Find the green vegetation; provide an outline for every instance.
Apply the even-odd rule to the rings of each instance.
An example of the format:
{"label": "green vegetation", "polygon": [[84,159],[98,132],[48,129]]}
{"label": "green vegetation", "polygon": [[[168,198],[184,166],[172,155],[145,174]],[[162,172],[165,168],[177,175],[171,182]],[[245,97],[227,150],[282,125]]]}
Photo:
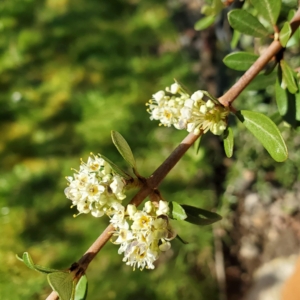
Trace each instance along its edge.
{"label": "green vegetation", "polygon": [[[182,7],[163,1],[114,0],[108,1],[84,0],[2,0],[0,4],[1,17],[0,24],[0,203],[0,299],[45,299],[51,291],[45,276],[31,270],[17,260],[15,255],[28,251],[36,264],[64,270],[77,261],[108,224],[108,218],[98,219],[88,215],[72,216],[77,213],[63,192],[68,183],[64,177],[73,174],[70,168],[79,168],[81,156],[85,162],[90,152],[103,154],[118,165],[126,169],[126,165],[112,143],[110,136],[111,129],[120,132],[127,140],[134,154],[139,173],[146,177],[150,175],[186,135],[185,131],[159,127],[156,122],[150,122],[145,105],[153,93],[173,83],[175,77],[192,91],[204,87],[198,87],[195,63],[199,59],[181,46],[174,16]],[[287,113],[279,127],[288,146],[290,159],[283,163],[275,163],[264,149],[236,118],[229,119],[235,141],[233,158],[227,159],[219,138],[211,135],[203,136],[198,154],[191,148],[160,186],[162,194],[167,200],[211,210],[216,209],[225,219],[216,225],[232,230],[230,218],[239,193],[244,170],[255,173],[251,188],[267,198],[273,182],[289,190],[299,178],[300,157],[296,150],[300,143],[298,130],[289,126],[299,125],[299,119],[291,119]],[[218,299],[218,290],[214,272],[214,238],[212,226],[198,228],[179,220],[178,235],[189,244],[184,245],[177,239],[172,244],[172,249],[161,256],[154,271],[134,271],[124,264],[114,245],[108,243],[89,267],[87,274],[89,282],[88,300],[132,299],[171,300],[188,299]],[[257,82],[257,86],[244,91],[236,102],[237,108],[265,113],[276,123],[275,76]],[[299,48],[296,44],[287,56],[292,62],[293,67],[299,66]],[[230,84],[234,82],[239,72],[224,69],[224,64],[221,68]],[[247,52],[253,46],[245,36],[240,43]],[[224,59],[224,45],[216,42],[214,46]],[[268,172],[272,172],[272,180],[265,184]]]}

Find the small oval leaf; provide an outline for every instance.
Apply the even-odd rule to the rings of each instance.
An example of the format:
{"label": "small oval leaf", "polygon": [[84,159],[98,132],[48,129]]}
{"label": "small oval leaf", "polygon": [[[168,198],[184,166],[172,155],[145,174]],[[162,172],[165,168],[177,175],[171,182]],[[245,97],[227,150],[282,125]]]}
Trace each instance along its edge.
{"label": "small oval leaf", "polygon": [[256,9],[259,14],[263,17],[272,25],[275,26],[280,12],[281,6],[281,0],[251,0],[251,1],[253,5]]}
{"label": "small oval leaf", "polygon": [[241,9],[236,9],[231,11],[228,15],[228,19],[230,24],[234,29],[239,31],[244,34],[260,38],[268,36],[269,34],[268,30],[260,23],[258,19],[251,14],[245,10]]}
{"label": "small oval leaf", "polygon": [[125,139],[119,132],[115,131],[111,131],[111,134],[112,140],[117,149],[124,159],[131,167],[135,169],[136,167],[136,163],[132,152],[130,147]]}
{"label": "small oval leaf", "polygon": [[203,226],[212,224],[222,219],[222,217],[216,213],[212,212],[199,208],[187,205],[182,205],[183,210],[184,209],[187,216],[188,217],[184,220],[190,223]]}
{"label": "small oval leaf", "polygon": [[287,113],[288,107],[288,98],[287,91],[281,87],[280,83],[278,78],[276,79],[275,90],[275,96],[278,109],[279,112],[281,116],[283,116]]}
{"label": "small oval leaf", "polygon": [[287,44],[291,35],[292,31],[291,27],[289,22],[285,22],[284,25],[281,30],[279,34],[279,40],[282,46],[285,47],[286,47]]}
{"label": "small oval leaf", "polygon": [[224,147],[225,153],[228,158],[232,157],[233,153],[234,140],[233,133],[232,129],[229,126],[227,129],[227,135],[224,139]]}
{"label": "small oval leaf", "polygon": [[34,264],[32,259],[28,252],[24,252],[22,258],[18,257],[17,255],[17,257],[20,261],[24,262],[25,265],[29,268],[33,270],[35,270],[39,272],[48,274],[50,273],[59,271],[60,270],[45,267]]}
{"label": "small oval leaf", "polygon": [[295,94],[298,90],[294,75],[294,71],[291,68],[286,62],[285,60],[281,60],[280,63],[281,68],[282,72],[282,83],[285,87],[286,86],[290,93]]}
{"label": "small oval leaf", "polygon": [[74,282],[72,273],[68,272],[54,272],[49,274],[46,276],[51,287],[59,296],[60,300],[68,300],[73,299],[75,286],[75,282]]}
{"label": "small oval leaf", "polygon": [[88,287],[88,283],[86,275],[83,275],[79,280],[76,286],[75,291],[75,299],[73,300],[85,300],[87,296]]}
{"label": "small oval leaf", "polygon": [[227,55],[223,60],[224,64],[230,68],[235,70],[244,71],[248,70],[253,64],[257,59],[259,56],[255,54],[246,52],[237,52]]}
{"label": "small oval leaf", "polygon": [[114,172],[115,172],[121,176],[122,177],[128,180],[131,179],[131,176],[124,171],[115,164],[110,160],[108,158],[101,154],[97,154],[102,158],[108,163],[109,163]]}
{"label": "small oval leaf", "polygon": [[172,219],[177,220],[182,220],[186,219],[187,216],[184,209],[183,209],[181,205],[180,206],[177,202],[171,201],[169,207],[170,205],[170,212],[169,214]]}
{"label": "small oval leaf", "polygon": [[208,16],[204,17],[197,21],[194,26],[195,30],[202,30],[207,28],[213,24],[215,20],[215,16]]}
{"label": "small oval leaf", "polygon": [[246,127],[260,142],[269,153],[274,160],[278,162],[284,162],[288,157],[288,153],[286,145],[277,126],[266,116],[260,113],[246,110],[243,110],[238,113],[237,112],[237,116]]}

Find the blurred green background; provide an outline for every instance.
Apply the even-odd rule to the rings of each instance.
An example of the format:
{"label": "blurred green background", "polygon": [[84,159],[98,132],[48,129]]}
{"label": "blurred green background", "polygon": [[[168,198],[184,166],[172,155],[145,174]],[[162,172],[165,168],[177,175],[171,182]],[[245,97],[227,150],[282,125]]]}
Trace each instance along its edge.
{"label": "blurred green background", "polygon": [[[208,47],[192,42],[207,41],[207,37],[194,32],[193,25],[199,16],[199,8],[179,1],[149,0],[114,0],[108,1],[86,0],[1,0],[0,5],[0,164],[0,299],[45,299],[51,291],[44,276],[28,269],[14,256],[28,250],[36,264],[62,269],[67,268],[80,257],[106,226],[108,218],[98,219],[84,214],[74,219],[69,200],[65,198],[63,191],[67,184],[64,177],[72,174],[71,167],[78,168],[82,157],[85,162],[90,152],[103,154],[120,166],[127,167],[111,143],[110,130],[119,131],[127,140],[133,149],[141,174],[148,177],[187,134],[171,128],[160,128],[156,122],[150,122],[145,104],[154,93],[173,83],[175,77],[192,91],[207,87],[216,95],[234,80],[237,72],[226,72],[217,58],[227,51],[225,47],[217,43],[213,33],[208,31],[214,38]],[[181,223],[173,224],[188,245],[182,245],[176,239],[172,244],[172,249],[160,258],[154,271],[134,271],[122,262],[115,245],[108,243],[92,263],[87,273],[89,281],[89,300],[130,299],[218,299],[218,289],[215,277],[213,231],[211,226],[201,228]],[[161,190],[166,199],[210,209],[217,208],[226,219],[219,225],[231,231],[230,218],[235,201],[235,184],[243,170],[260,171],[255,189],[265,191],[264,174],[271,170],[278,173],[276,180],[288,188],[298,179],[299,154],[285,164],[274,164],[261,147],[239,127],[235,158],[230,160],[226,159],[219,138],[209,136],[203,139],[203,146],[197,156],[192,148],[163,182]],[[252,94],[250,107],[269,113],[273,90]],[[223,86],[211,87],[211,80],[220,80],[220,74],[226,74]],[[285,137],[290,139],[293,150],[293,132],[285,128]],[[250,94],[246,92],[240,97],[242,103],[247,102]],[[282,176],[282,170],[290,172],[291,177]],[[245,143],[254,144],[251,148],[243,147]],[[207,60],[213,61],[215,65],[207,66]],[[261,103],[267,97],[267,103]]]}

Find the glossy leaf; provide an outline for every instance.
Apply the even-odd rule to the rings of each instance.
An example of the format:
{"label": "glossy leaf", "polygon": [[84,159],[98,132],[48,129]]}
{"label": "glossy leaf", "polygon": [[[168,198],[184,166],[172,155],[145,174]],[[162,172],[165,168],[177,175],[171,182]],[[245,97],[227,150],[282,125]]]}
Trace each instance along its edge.
{"label": "glossy leaf", "polygon": [[175,220],[182,220],[186,219],[187,216],[184,209],[183,209],[181,205],[180,205],[176,202],[172,201],[171,203],[170,201],[170,217]]}
{"label": "glossy leaf", "polygon": [[233,150],[234,142],[233,132],[231,128],[229,126],[226,131],[227,135],[224,139],[223,144],[224,142],[224,148],[226,156],[230,158],[233,154]]}
{"label": "glossy leaf", "polygon": [[281,30],[279,34],[279,38],[280,42],[283,47],[286,47],[287,44],[291,35],[292,31],[291,27],[289,23],[290,22],[285,22],[284,25]]}
{"label": "glossy leaf", "polygon": [[215,18],[217,17],[209,15],[211,16],[206,16],[197,21],[194,26],[195,30],[202,30],[207,28],[213,24],[215,20]]}
{"label": "glossy leaf", "polygon": [[107,163],[109,163],[111,167],[113,170],[114,171],[121,176],[126,179],[130,179],[132,177],[116,165],[110,160],[108,158],[101,154],[99,154],[100,157],[104,159]]}
{"label": "glossy leaf", "polygon": [[130,147],[125,139],[119,132],[115,131],[111,131],[111,134],[112,140],[117,149],[122,156],[129,165],[135,169],[136,165],[135,159],[132,152]]}
{"label": "glossy leaf", "polygon": [[269,153],[274,160],[278,162],[284,162],[288,157],[288,153],[287,148],[279,130],[272,120],[264,115],[260,113],[246,110],[243,110],[239,112],[241,113],[237,113],[238,118],[241,120],[246,127],[260,142]]}
{"label": "glossy leaf", "polygon": [[275,26],[280,12],[281,6],[281,0],[251,0],[251,2],[256,9],[259,14],[263,17],[272,25]]}
{"label": "glossy leaf", "polygon": [[214,223],[222,219],[222,218],[219,214],[212,212],[199,208],[192,206],[186,205],[182,205],[183,210],[184,209],[187,216],[188,217],[184,220],[186,221],[193,224],[205,226],[203,225],[209,225]]}
{"label": "glossy leaf", "polygon": [[47,275],[47,278],[50,285],[53,290],[56,291],[59,296],[60,300],[67,300],[74,299],[75,282],[74,282],[72,273],[68,272],[54,272]]}
{"label": "glossy leaf", "polygon": [[230,68],[235,70],[244,71],[250,68],[257,59],[259,56],[255,54],[246,52],[236,52],[228,55],[223,59],[224,64]]}
{"label": "glossy leaf", "polygon": [[239,31],[244,34],[256,37],[260,37],[260,38],[268,36],[269,34],[268,30],[260,23],[258,19],[251,14],[245,10],[241,9],[236,9],[231,11],[228,15],[228,19],[230,24],[234,29]]}
{"label": "glossy leaf", "polygon": [[295,93],[299,90],[298,89],[295,79],[294,75],[294,71],[291,68],[285,61],[286,60],[281,60],[280,63],[281,68],[282,72],[282,83],[285,87],[286,86],[290,93],[294,94]]}
{"label": "glossy leaf", "polygon": [[276,79],[275,90],[275,96],[278,109],[279,112],[281,116],[284,116],[286,113],[288,109],[288,98],[287,91],[281,87],[280,83],[278,78]]}
{"label": "glossy leaf", "polygon": [[87,296],[88,287],[88,283],[86,275],[83,275],[79,280],[76,286],[75,291],[75,299],[73,300],[85,300]]}
{"label": "glossy leaf", "polygon": [[33,270],[39,271],[39,272],[48,274],[50,273],[60,271],[58,270],[41,266],[34,264],[32,259],[28,252],[24,252],[22,258],[21,258],[17,256],[17,257],[20,261],[24,262],[25,265],[29,268]]}

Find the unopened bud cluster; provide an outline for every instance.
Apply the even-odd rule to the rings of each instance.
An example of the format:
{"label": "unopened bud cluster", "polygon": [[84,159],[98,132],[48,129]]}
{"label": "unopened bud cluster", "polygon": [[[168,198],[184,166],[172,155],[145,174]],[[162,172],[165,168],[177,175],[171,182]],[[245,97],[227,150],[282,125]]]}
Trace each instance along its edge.
{"label": "unopened bud cluster", "polygon": [[125,180],[119,175],[114,172],[109,163],[108,163],[102,158],[98,156],[93,156],[88,158],[87,163],[82,162],[79,170],[71,177],[66,177],[70,184],[64,191],[67,198],[71,200],[73,205],[78,207],[79,214],[86,214],[90,213],[95,217],[100,217],[112,211],[116,205],[121,203],[124,198],[126,197],[123,191],[125,186]]}
{"label": "unopened bud cluster", "polygon": [[139,210],[133,205],[128,205],[126,209],[121,205],[119,205],[118,213],[114,214],[111,219],[111,222],[115,229],[113,243],[120,245],[118,252],[120,254],[124,253],[123,261],[128,265],[141,270],[145,268],[150,269],[154,269],[154,261],[158,259],[160,252],[169,250],[171,246],[170,242],[176,235],[170,225],[168,217],[169,207],[167,202],[160,200],[157,208],[151,201],[146,202],[143,210]]}
{"label": "unopened bud cluster", "polygon": [[227,117],[229,113],[229,109],[222,106],[215,101],[210,99],[206,101],[203,99],[204,95],[203,91],[197,91],[190,96],[178,83],[174,83],[164,91],[160,91],[153,95],[153,98],[145,105],[149,106],[148,111],[151,115],[150,120],[159,120],[161,125],[170,127],[172,125],[178,129],[185,129],[189,132],[193,132],[194,134],[198,134],[202,131],[205,133],[210,130],[214,135],[221,135],[227,127]]}

